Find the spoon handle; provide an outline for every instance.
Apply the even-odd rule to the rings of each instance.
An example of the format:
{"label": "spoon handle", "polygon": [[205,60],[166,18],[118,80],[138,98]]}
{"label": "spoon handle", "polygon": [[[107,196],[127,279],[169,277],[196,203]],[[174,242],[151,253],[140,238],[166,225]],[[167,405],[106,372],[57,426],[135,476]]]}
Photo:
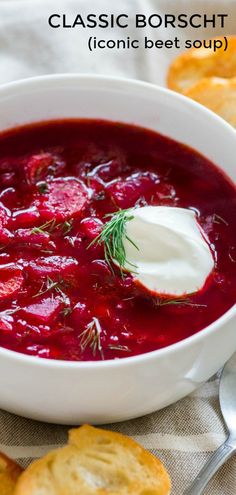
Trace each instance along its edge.
{"label": "spoon handle", "polygon": [[236,451],[236,443],[235,439],[228,437],[223,445],[221,445],[211,457],[199,473],[191,485],[184,491],[183,495],[201,495],[209,482],[218,470]]}

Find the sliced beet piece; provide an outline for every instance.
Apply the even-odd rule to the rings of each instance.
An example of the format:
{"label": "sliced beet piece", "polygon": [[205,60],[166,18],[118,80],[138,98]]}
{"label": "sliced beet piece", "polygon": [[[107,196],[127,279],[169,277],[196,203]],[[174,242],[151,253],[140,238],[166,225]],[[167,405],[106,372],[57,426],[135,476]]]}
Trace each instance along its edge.
{"label": "sliced beet piece", "polygon": [[10,212],[0,201],[0,228],[3,227],[7,226],[8,223],[10,218],[11,213]]}
{"label": "sliced beet piece", "polygon": [[46,153],[42,153],[33,155],[29,157],[29,158],[24,165],[24,171],[27,183],[30,185],[36,184],[39,181],[43,179],[47,176],[47,171],[49,167],[53,162],[53,157],[50,153]]}
{"label": "sliced beet piece", "polygon": [[84,302],[77,302],[77,303],[74,307],[72,312],[69,318],[73,325],[79,330],[83,325],[88,324],[91,319],[91,312]]}
{"label": "sliced beet piece", "polygon": [[[1,203],[0,204],[4,205],[5,208],[9,208],[9,212],[12,209],[14,209],[16,205],[19,201],[19,193],[16,189],[15,187],[7,187],[7,188],[2,190],[0,193],[0,199]],[[1,180],[0,182],[1,184]]]}
{"label": "sliced beet piece", "polygon": [[48,152],[44,152],[36,154],[31,156],[25,161],[24,166],[24,171],[26,179],[27,184],[32,185],[36,184],[38,181],[42,181],[44,179],[49,175],[53,176],[61,173],[65,166],[64,161],[56,154]]}
{"label": "sliced beet piece", "polygon": [[177,198],[176,192],[173,186],[169,184],[165,183],[161,183],[157,185],[156,190],[152,197],[152,204],[163,205],[176,205],[178,201],[178,196]]}
{"label": "sliced beet piece", "polygon": [[[26,245],[34,247],[49,248],[53,250],[55,247],[54,243],[52,243],[50,235],[48,232],[41,232],[36,228],[34,229],[19,229],[14,232],[14,241],[19,245]],[[1,240],[1,235],[0,238]]]}
{"label": "sliced beet piece", "polygon": [[82,182],[78,179],[69,177],[69,178],[56,179],[48,182],[48,192],[40,198],[36,200],[37,206],[42,218],[46,220],[54,219],[60,222],[71,218],[80,216],[88,200],[88,191]]}
{"label": "sliced beet piece", "polygon": [[2,317],[1,316],[0,314],[0,331],[3,332],[12,332],[13,328],[12,323],[6,319]]}
{"label": "sliced beet piece", "polygon": [[1,173],[0,178],[0,183],[2,188],[6,188],[14,186],[16,182],[16,176],[15,172],[4,172],[6,173]]}
{"label": "sliced beet piece", "polygon": [[147,195],[151,195],[155,190],[156,185],[159,181],[159,180],[156,174],[149,172],[142,172],[140,173],[136,173],[130,176],[123,180],[118,180],[113,182],[108,185],[106,189],[110,197],[115,204],[119,207],[124,209],[133,206],[141,198]]}
{"label": "sliced beet piece", "polygon": [[0,159],[0,174],[5,173],[9,173],[13,171],[14,171],[15,165],[15,160],[11,159],[13,158],[9,156],[2,159]]}
{"label": "sliced beet piece", "polygon": [[56,319],[62,307],[62,303],[59,298],[48,297],[43,299],[39,302],[34,303],[24,307],[21,311],[26,320],[35,324],[35,322],[40,323],[45,325],[49,325],[53,323]]}
{"label": "sliced beet piece", "polygon": [[2,205],[2,203],[0,203],[0,246],[3,246],[8,245],[11,240],[13,236],[9,230],[5,227],[7,226],[10,219],[10,214],[9,210]]}
{"label": "sliced beet piece", "polygon": [[27,267],[27,273],[30,279],[34,280],[51,278],[53,280],[70,280],[77,276],[78,261],[72,257],[60,256],[50,256],[48,257],[41,257],[34,260],[29,263]]}
{"label": "sliced beet piece", "polygon": [[35,206],[31,207],[13,212],[12,223],[14,229],[24,228],[31,227],[33,228],[40,218],[40,215],[38,211]]}
{"label": "sliced beet piece", "polygon": [[12,315],[13,313],[14,315],[14,310],[12,310],[12,314],[11,313],[11,309],[10,311],[8,310],[0,312],[0,331],[3,332],[10,332],[13,330],[13,326],[14,320]]}
{"label": "sliced beet piece", "polygon": [[21,269],[13,263],[8,263],[10,264],[0,266],[0,300],[4,299],[11,296],[19,291],[23,285],[24,279]]}
{"label": "sliced beet piece", "polygon": [[0,226],[0,245],[1,247],[6,246],[12,241],[14,237],[12,233],[7,229]]}
{"label": "sliced beet piece", "polygon": [[99,279],[104,284],[110,283],[114,283],[114,275],[106,261],[102,259],[96,259],[91,262],[91,266],[92,270],[91,269],[92,276],[93,276]]}
{"label": "sliced beet piece", "polygon": [[128,170],[128,166],[124,166],[126,165],[121,160],[114,158],[116,159],[112,159],[105,163],[103,163],[95,167],[92,171],[88,173],[88,177],[90,178],[97,177],[103,181],[104,183],[112,181],[113,179]]}
{"label": "sliced beet piece", "polygon": [[103,225],[103,223],[99,218],[93,217],[86,217],[81,221],[80,225],[82,234],[87,238],[92,241],[93,240],[101,233]]}

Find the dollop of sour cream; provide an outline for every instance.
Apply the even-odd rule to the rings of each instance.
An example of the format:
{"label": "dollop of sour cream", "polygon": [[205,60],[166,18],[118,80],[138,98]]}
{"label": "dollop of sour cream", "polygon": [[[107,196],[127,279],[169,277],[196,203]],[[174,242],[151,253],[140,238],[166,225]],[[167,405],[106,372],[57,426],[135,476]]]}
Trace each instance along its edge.
{"label": "dollop of sour cream", "polygon": [[[210,243],[197,220],[197,216],[194,211],[183,208],[163,206],[144,206],[130,211],[129,214],[134,217],[126,223],[126,235],[123,239],[127,262],[123,268],[133,271],[133,277],[148,290],[160,295],[173,296],[182,296],[196,292],[203,288],[207,278],[214,268],[214,258],[210,247]],[[129,241],[127,237],[132,240],[138,249]]]}

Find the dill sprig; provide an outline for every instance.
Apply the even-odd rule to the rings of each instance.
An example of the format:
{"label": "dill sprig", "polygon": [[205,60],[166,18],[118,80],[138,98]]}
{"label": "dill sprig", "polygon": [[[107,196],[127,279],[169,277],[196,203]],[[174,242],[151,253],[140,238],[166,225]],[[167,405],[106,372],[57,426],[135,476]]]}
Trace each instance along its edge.
{"label": "dill sprig", "polygon": [[154,299],[153,302],[155,306],[160,306],[179,305],[195,307],[207,307],[207,305],[205,304],[195,303],[188,298],[175,298],[177,299],[171,298],[173,299],[163,298],[164,299],[156,298],[158,299]]}
{"label": "dill sprig", "polygon": [[50,233],[54,228],[56,223],[55,219],[52,219],[50,220],[38,227],[34,227],[31,231],[31,234],[35,234],[47,232]]}
{"label": "dill sprig", "polygon": [[66,317],[71,314],[72,310],[72,308],[70,306],[66,305],[61,312],[61,315],[64,317]]}
{"label": "dill sprig", "polygon": [[222,223],[227,226],[229,225],[227,221],[224,218],[219,215],[215,213],[213,215],[213,223],[220,224]]}
{"label": "dill sprig", "polygon": [[75,220],[71,219],[69,220],[68,220],[58,225],[61,227],[58,227],[62,230],[63,234],[63,235],[67,235],[71,230],[73,226],[73,221]]}
{"label": "dill sprig", "polygon": [[98,319],[99,318],[93,317],[91,322],[87,325],[85,329],[79,336],[81,349],[83,353],[88,347],[91,349],[93,356],[96,356],[96,353],[99,352],[101,356],[102,359],[104,359],[103,348],[102,350],[101,339],[101,333],[102,331],[100,323]]}
{"label": "dill sprig", "polygon": [[104,246],[104,253],[105,259],[108,264],[113,272],[112,262],[116,261],[121,269],[125,268],[127,271],[127,264],[130,268],[129,271],[135,273],[136,265],[135,265],[127,260],[126,255],[124,244],[124,239],[126,239],[138,250],[139,248],[127,234],[126,229],[126,224],[135,217],[132,213],[131,214],[132,209],[127,209],[123,210],[119,210],[116,212],[111,214],[107,214],[104,218],[111,218],[105,224],[100,234],[89,244],[88,248],[95,244],[101,245],[102,243]]}
{"label": "dill sprig", "polygon": [[31,234],[45,233],[45,232],[50,234],[59,231],[61,231],[65,237],[71,230],[73,226],[73,219],[68,220],[57,224],[55,219],[52,219],[38,227],[34,227],[31,232]]}
{"label": "dill sprig", "polygon": [[125,346],[121,345],[116,344],[118,345],[109,344],[111,345],[108,345],[108,347],[110,350],[126,352],[131,352],[130,348],[128,346],[124,345]]}
{"label": "dill sprig", "polygon": [[236,263],[236,260],[231,251],[234,251],[235,250],[234,246],[230,246],[229,249],[228,255],[230,260],[232,261],[230,262]]}
{"label": "dill sprig", "polygon": [[53,281],[50,277],[46,277],[48,278],[44,281],[43,282],[39,290],[32,298],[35,298],[41,296],[54,289],[58,293],[62,296],[64,300],[68,298],[67,297],[64,293],[62,289],[65,285],[65,281],[62,279],[57,281]]}

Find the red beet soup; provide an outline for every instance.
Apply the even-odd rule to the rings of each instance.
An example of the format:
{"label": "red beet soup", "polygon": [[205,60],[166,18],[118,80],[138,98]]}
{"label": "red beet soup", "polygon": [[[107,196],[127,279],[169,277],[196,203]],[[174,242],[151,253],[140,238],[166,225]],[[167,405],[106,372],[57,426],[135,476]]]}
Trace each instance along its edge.
{"label": "red beet soup", "polygon": [[[0,346],[37,357],[77,361],[122,358],[156,350],[177,342],[198,332],[223,314],[236,302],[236,191],[234,186],[219,169],[194,150],[149,130],[124,124],[93,120],[64,120],[37,124],[14,129],[0,135]],[[100,233],[110,214],[120,209],[147,205],[166,205],[195,209],[200,223],[214,248],[216,257],[215,268],[204,289],[195,294],[182,299],[164,299],[146,292],[135,282],[131,273],[122,274],[117,267],[111,267],[104,257],[104,245],[93,242]]]}

